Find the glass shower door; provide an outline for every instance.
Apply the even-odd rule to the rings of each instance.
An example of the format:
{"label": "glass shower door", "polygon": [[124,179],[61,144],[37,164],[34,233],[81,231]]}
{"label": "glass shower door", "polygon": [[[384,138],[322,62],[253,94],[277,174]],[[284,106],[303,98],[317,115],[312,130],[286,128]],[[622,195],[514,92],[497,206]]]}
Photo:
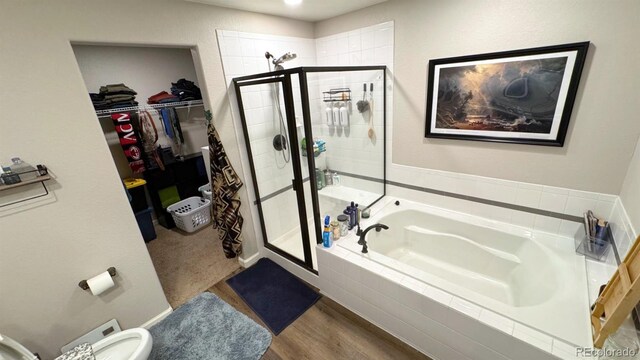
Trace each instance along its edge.
{"label": "glass shower door", "polygon": [[306,203],[304,193],[303,178],[300,163],[299,139],[305,137],[303,127],[296,124],[290,75],[280,77],[273,77],[236,83],[236,90],[253,178],[256,201],[260,218],[265,247],[311,270],[312,264],[311,250],[308,239],[309,230],[306,209]]}

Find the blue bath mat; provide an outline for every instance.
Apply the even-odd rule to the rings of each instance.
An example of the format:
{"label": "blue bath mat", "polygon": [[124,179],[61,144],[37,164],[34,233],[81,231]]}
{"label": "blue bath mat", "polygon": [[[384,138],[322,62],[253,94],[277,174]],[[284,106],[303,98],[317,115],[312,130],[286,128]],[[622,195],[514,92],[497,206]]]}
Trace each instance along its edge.
{"label": "blue bath mat", "polygon": [[266,258],[262,258],[256,264],[227,280],[229,285],[267,325],[276,336],[307,310],[319,299],[320,295],[280,266]]}
{"label": "blue bath mat", "polygon": [[249,359],[260,359],[271,343],[272,337],[269,331],[235,309],[212,293],[202,293],[177,309],[149,330],[153,338],[153,345],[149,360],[178,360],[211,359],[223,360],[234,359],[240,360]]}

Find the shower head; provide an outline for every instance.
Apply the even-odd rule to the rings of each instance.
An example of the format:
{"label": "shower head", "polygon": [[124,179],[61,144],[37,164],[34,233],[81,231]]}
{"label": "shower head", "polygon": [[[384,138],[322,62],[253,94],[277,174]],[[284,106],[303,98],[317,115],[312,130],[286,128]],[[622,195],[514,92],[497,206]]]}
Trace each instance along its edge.
{"label": "shower head", "polygon": [[276,71],[284,69],[282,65],[281,64],[283,63],[294,59],[297,58],[297,54],[295,53],[288,52],[280,57],[276,59],[269,51],[265,52],[265,57],[269,62],[270,58],[272,63],[275,67],[274,68]]}
{"label": "shower head", "polygon": [[276,65],[278,65],[284,62],[286,62],[294,59],[297,58],[297,54],[295,53],[288,52],[286,53],[277,59],[273,60],[273,64]]}

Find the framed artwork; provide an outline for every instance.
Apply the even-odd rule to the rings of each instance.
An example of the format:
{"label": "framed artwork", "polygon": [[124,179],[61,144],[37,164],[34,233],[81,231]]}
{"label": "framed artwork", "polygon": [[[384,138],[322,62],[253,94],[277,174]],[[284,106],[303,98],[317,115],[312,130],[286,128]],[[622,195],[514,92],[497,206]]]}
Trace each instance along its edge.
{"label": "framed artwork", "polygon": [[561,45],[433,60],[429,60],[426,130],[424,135],[428,138],[443,138],[502,142],[554,146],[563,146],[589,43],[583,42]]}

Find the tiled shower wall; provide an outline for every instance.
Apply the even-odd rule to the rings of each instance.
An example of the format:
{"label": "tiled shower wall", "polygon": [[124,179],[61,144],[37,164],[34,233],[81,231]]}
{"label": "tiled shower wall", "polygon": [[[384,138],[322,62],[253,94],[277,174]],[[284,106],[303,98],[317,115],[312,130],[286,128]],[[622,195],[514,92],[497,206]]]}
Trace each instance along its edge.
{"label": "tiled shower wall", "polygon": [[[328,151],[316,159],[316,166],[321,169],[329,168],[334,170],[382,179],[383,144],[382,113],[382,80],[379,76],[380,72],[355,73],[309,74],[309,90],[314,136],[326,141]],[[264,54],[267,50],[277,57],[287,52],[293,52],[298,55],[297,59],[284,63],[285,68],[319,65],[387,65],[391,71],[393,64],[393,23],[390,22],[316,40],[219,30],[217,32],[226,81],[230,84],[235,77],[270,71]],[[272,145],[273,137],[278,133],[279,121],[272,84],[243,88],[242,95],[258,186],[262,198],[290,185],[293,174],[291,163],[284,164],[281,154],[274,151]],[[296,205],[294,193],[290,190],[262,202],[269,239],[274,239],[298,226]],[[353,90],[350,123],[347,128],[326,126],[322,91],[333,87],[349,87]],[[374,105],[373,122],[377,138],[373,142],[367,137],[368,121],[357,111],[355,103],[362,98],[362,86],[363,82],[374,83]],[[343,185],[381,192],[382,185],[342,175]],[[302,112],[298,78],[294,75],[293,79],[295,112],[298,123],[302,124]],[[232,108],[239,139],[243,137],[239,115]],[[391,127],[391,100],[387,101],[387,130]],[[307,158],[302,156],[302,169],[304,178],[308,176]],[[392,81],[390,76],[387,81],[388,99],[391,98]],[[244,161],[243,166],[245,174],[251,174],[248,163]],[[298,138],[302,138],[304,133],[302,128],[298,128]],[[308,215],[312,214],[309,196]],[[280,101],[284,112],[284,104],[281,92]]]}
{"label": "tiled shower wall", "polygon": [[[276,152],[272,145],[273,137],[279,133],[279,115],[277,107],[274,86],[269,84],[241,88],[247,121],[248,135],[250,140],[257,181],[260,194],[264,197],[290,185],[293,174],[291,162],[285,164],[281,152]],[[236,77],[266,72],[271,69],[265,55],[267,51],[277,58],[288,52],[297,53],[297,58],[283,64],[287,68],[306,65],[316,65],[315,41],[311,39],[278,36],[222,30],[218,30],[217,34],[225,77],[229,86],[232,86],[232,79]],[[263,211],[269,238],[276,238],[297,226],[297,205],[294,192],[290,190],[262,202]],[[236,122],[237,139],[242,142],[243,136],[240,115],[232,106],[233,117]],[[299,95],[299,83],[294,79],[294,97],[296,114],[301,114],[301,101]],[[284,116],[284,102],[282,94],[282,88],[278,86],[280,104]],[[244,174],[251,174],[248,161],[243,161]],[[245,183],[252,195],[252,186],[247,178]],[[303,169],[303,175],[308,177],[308,171]],[[302,137],[302,131],[299,127],[298,136]],[[256,219],[258,214],[252,205]],[[230,93],[235,90],[230,87]]]}
{"label": "tiled shower wall", "polygon": [[[319,98],[311,99],[312,109],[312,119],[314,136],[322,138],[327,144],[327,151],[324,159],[319,162],[320,167],[325,166],[333,170],[381,179],[385,176],[382,171],[384,141],[383,136],[383,81],[380,70],[361,72],[329,73],[314,74],[310,75],[310,83],[317,84]],[[394,45],[394,25],[392,21],[316,39],[317,65],[354,66],[387,65],[387,130],[391,130],[392,120],[392,109]],[[349,123],[349,127],[331,126],[327,125],[325,110],[327,104],[321,101],[322,92],[334,88],[351,88],[351,100]],[[368,137],[368,113],[359,113],[356,105],[358,101],[363,99],[363,83],[374,83],[372,121],[376,136],[373,140]],[[376,185],[372,186],[356,179],[346,179],[346,183],[365,187],[369,186],[375,193]],[[387,139],[390,139],[390,132],[387,132]],[[371,97],[367,92],[366,101]]]}

